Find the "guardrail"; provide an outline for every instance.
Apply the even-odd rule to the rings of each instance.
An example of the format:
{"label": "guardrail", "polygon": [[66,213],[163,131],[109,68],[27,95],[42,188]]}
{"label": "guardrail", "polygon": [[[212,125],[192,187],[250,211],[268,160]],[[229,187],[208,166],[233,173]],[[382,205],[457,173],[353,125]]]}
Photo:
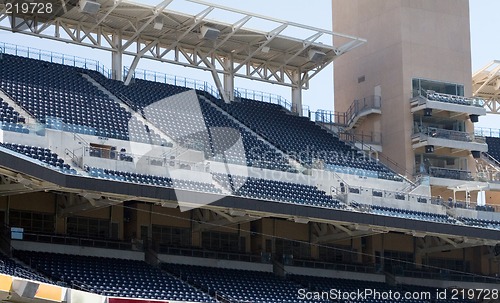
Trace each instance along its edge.
{"label": "guardrail", "polygon": [[376,271],[375,267],[368,266],[359,264],[333,263],[309,260],[297,260],[293,259],[293,266],[312,268],[319,269],[335,270],[342,271],[356,272],[365,273],[375,273]]}
{"label": "guardrail", "polygon": [[258,255],[250,254],[246,254],[226,252],[208,251],[209,250],[197,249],[172,247],[168,245],[159,244],[155,247],[155,251],[160,254],[175,255],[190,257],[208,258],[222,260],[227,260],[248,262],[261,263],[271,263],[270,256],[265,254]]}
{"label": "guardrail", "polygon": [[430,101],[435,101],[453,104],[471,106],[479,107],[483,107],[485,102],[483,99],[475,97],[466,97],[460,96],[441,93],[436,92],[431,90],[426,90],[422,89],[414,92],[414,96],[421,96],[426,99]]}
{"label": "guardrail", "polygon": [[484,137],[500,137],[500,129],[490,128],[479,127],[475,127],[474,132],[477,135]]}
{"label": "guardrail", "polygon": [[458,131],[444,129],[432,127],[427,127],[421,126],[423,127],[415,127],[413,133],[428,136],[433,138],[437,138],[450,140],[466,142],[470,142],[485,143],[485,139],[477,135],[476,137],[474,133],[470,133]]}
{"label": "guardrail", "polygon": [[455,281],[468,282],[491,283],[499,283],[499,278],[495,277],[479,276],[481,275],[469,274],[470,275],[465,274],[455,273],[447,271],[437,272],[404,269],[395,273],[396,276],[413,277],[411,278],[430,279],[440,280]]}
{"label": "guardrail", "polygon": [[58,235],[40,234],[24,232],[23,236],[24,236],[23,240],[26,241],[41,242],[45,243],[58,244],[79,246],[83,246],[101,248],[115,249],[124,250],[133,250],[133,245],[129,242],[117,241],[97,239],[82,238],[67,236]]}
{"label": "guardrail", "polygon": [[457,169],[442,168],[436,167],[429,167],[429,175],[432,177],[442,178],[449,179],[454,179],[459,180],[470,181],[474,180],[474,179],[470,171],[461,170]]}
{"label": "guardrail", "polygon": [[72,56],[60,53],[42,50],[37,48],[30,47],[26,47],[8,43],[0,42],[0,53],[9,54],[34,59],[40,60],[76,67],[92,70],[96,70],[104,75],[109,78],[111,78],[111,70],[107,68],[102,64],[99,61],[75,56]]}
{"label": "guardrail", "polygon": [[355,117],[362,112],[366,110],[373,109],[381,109],[381,97],[373,95],[359,100],[354,100],[346,112],[338,112],[326,110],[317,110],[314,114],[316,123],[317,122],[332,124],[336,124],[342,126],[347,126],[354,121]]}

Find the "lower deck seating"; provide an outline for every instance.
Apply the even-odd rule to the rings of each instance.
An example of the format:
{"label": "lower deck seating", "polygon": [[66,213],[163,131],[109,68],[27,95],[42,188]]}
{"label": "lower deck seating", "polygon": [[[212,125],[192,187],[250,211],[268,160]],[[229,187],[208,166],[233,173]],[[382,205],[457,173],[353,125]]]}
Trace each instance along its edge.
{"label": "lower deck seating", "polygon": [[[380,297],[375,297],[375,295],[366,296],[363,300],[334,300],[330,300],[334,302],[346,302],[353,303],[357,302],[370,303],[401,303],[399,302],[416,303],[447,302],[453,302],[466,303],[471,302],[466,300],[451,300],[451,292],[447,291],[447,300],[440,300],[436,298],[436,294],[437,288],[430,288],[406,285],[398,285],[392,286],[388,284],[380,282],[366,281],[346,279],[318,277],[296,275],[292,275],[291,279],[305,287],[308,287],[314,291],[320,292],[324,291],[329,292],[333,289],[337,291],[358,293],[358,291],[371,290],[379,293]],[[392,299],[388,298],[383,299],[380,294],[389,292],[401,294],[401,299],[396,299],[394,294]],[[402,299],[406,294],[414,297],[406,299]]]}
{"label": "lower deck seating", "polygon": [[2,254],[0,254],[0,273],[16,277],[25,278],[25,279],[38,281],[51,284],[54,284],[54,282],[48,278],[17,263],[13,260]]}
{"label": "lower deck seating", "polygon": [[320,300],[302,300],[298,298],[300,286],[292,281],[280,278],[269,272],[265,272],[229,269],[215,268],[199,266],[172,264],[161,264],[163,268],[193,285],[213,295],[218,294],[231,301],[228,302],[248,302],[259,303],[282,302],[292,303],[315,302],[329,302]]}
{"label": "lower deck seating", "polygon": [[142,261],[97,257],[68,255],[68,254],[45,253],[25,251],[15,251],[15,255],[33,268],[56,281],[64,282],[70,287],[80,288],[91,292],[110,296],[179,301],[215,303],[216,301],[206,294],[192,287],[178,279]]}
{"label": "lower deck seating", "polygon": [[63,159],[59,157],[56,153],[53,153],[50,149],[39,147],[20,144],[10,143],[1,143],[0,141],[0,146],[11,150],[16,152],[41,161],[49,165],[60,169],[62,172],[70,174],[77,174],[76,170],[71,168],[70,165],[65,163]]}

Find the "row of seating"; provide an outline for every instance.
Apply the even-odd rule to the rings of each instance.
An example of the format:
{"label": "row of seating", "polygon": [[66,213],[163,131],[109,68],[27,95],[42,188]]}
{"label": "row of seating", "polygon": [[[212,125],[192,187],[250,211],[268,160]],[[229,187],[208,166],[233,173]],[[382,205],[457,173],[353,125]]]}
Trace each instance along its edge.
{"label": "row of seating", "polygon": [[268,272],[215,268],[200,266],[172,264],[162,264],[162,268],[202,290],[212,295],[219,294],[227,300],[226,302],[243,302],[264,303],[283,302],[292,303],[315,302],[329,302],[327,301],[320,301],[300,299],[298,296],[300,286],[292,281],[279,278],[272,273]]}
{"label": "row of seating", "polygon": [[386,207],[375,205],[369,205],[357,203],[351,203],[355,208],[364,212],[368,212],[380,215],[409,219],[416,220],[437,222],[440,223],[455,224],[457,223],[455,219],[447,215],[418,211],[396,208],[390,207]]}
{"label": "row of seating", "polygon": [[26,123],[25,118],[20,115],[17,111],[4,100],[0,96],[0,122],[15,123]]}
{"label": "row of seating", "polygon": [[[297,275],[292,275],[291,279],[302,286],[311,288],[313,291],[324,292],[330,292],[331,289],[347,293],[353,293],[357,294],[360,291],[370,290],[378,292],[380,296],[366,296],[364,300],[358,299],[338,299],[333,302],[353,302],[382,303],[398,303],[402,302],[415,303],[450,302],[468,303],[472,301],[453,298],[451,292],[446,292],[446,298],[438,298],[436,294],[444,289],[415,286],[402,284],[394,286],[381,282],[367,281],[347,279],[332,278]],[[382,293],[400,293],[401,299],[396,299],[394,294],[391,298],[382,298]],[[416,296],[413,298],[402,298],[406,293]],[[423,298],[429,294],[431,298]]]}
{"label": "row of seating", "polygon": [[64,162],[64,160],[47,148],[26,145],[13,143],[4,143],[0,142],[0,146],[11,150],[24,155],[40,161],[49,165],[57,168],[61,170],[62,172],[70,174],[77,174],[76,170],[70,167],[70,165]]}
{"label": "row of seating", "polygon": [[16,277],[24,278],[25,279],[38,281],[51,284],[55,284],[53,281],[39,273],[14,261],[14,260],[0,253],[0,273]]}
{"label": "row of seating", "polygon": [[216,173],[213,176],[215,180],[235,195],[245,197],[256,199],[260,199],[291,203],[319,207],[334,208],[336,209],[343,208],[343,204],[321,190],[314,186],[295,183],[271,180],[248,177]]}
{"label": "row of seating", "polygon": [[91,177],[120,181],[156,186],[160,186],[174,188],[211,193],[221,193],[220,189],[216,188],[213,184],[189,180],[173,179],[169,177],[158,176],[145,174],[127,172],[115,170],[85,166],[84,169]]}
{"label": "row of seating", "polygon": [[112,93],[125,102],[130,103],[133,108],[179,143],[190,148],[196,148],[205,152],[205,157],[217,161],[222,161],[234,164],[244,165],[284,171],[294,171],[288,163],[287,159],[275,149],[241,126],[218,110],[203,98],[199,98],[192,90],[171,85],[137,79],[126,87],[122,82],[108,79],[95,72],[89,74]]}
{"label": "row of seating", "polygon": [[488,146],[488,154],[492,157],[497,161],[500,162],[500,138],[494,137],[486,137],[486,142]]}
{"label": "row of seating", "polygon": [[[73,126],[70,131],[87,133],[99,136],[125,140],[134,139],[129,136],[130,129],[147,137],[149,132],[142,123],[136,123],[131,119],[132,115],[94,86],[82,76],[83,69],[5,54],[1,57],[0,72],[0,88],[7,92],[16,102],[24,108],[41,123],[47,123],[49,118],[58,118],[66,125]],[[49,123],[49,127],[54,127],[58,129],[57,125]],[[147,141],[141,137],[140,142]]]}
{"label": "row of seating", "polygon": [[58,282],[62,282],[69,286],[83,289],[95,293],[117,297],[140,298],[158,300],[171,300],[187,302],[200,302],[215,303],[216,301],[206,294],[192,287],[178,279],[142,261],[128,260],[111,258],[69,255],[65,254],[33,252],[27,251],[15,251],[14,255],[37,271]]}
{"label": "row of seating", "polygon": [[319,160],[323,162],[327,168],[330,165],[357,168],[379,172],[381,177],[393,180],[402,181],[397,175],[380,163],[368,157],[364,157],[362,152],[347,145],[338,138],[325,130],[307,118],[294,115],[279,105],[246,99],[228,104],[211,96],[210,100],[257,133],[294,159],[306,165],[312,166]]}
{"label": "row of seating", "polygon": [[473,218],[463,217],[459,217],[458,219],[465,224],[471,226],[484,228],[500,230],[500,221],[490,220],[485,220]]}
{"label": "row of seating", "polygon": [[[314,298],[301,296],[301,293],[326,292],[331,296],[332,292],[355,293],[366,290],[376,291],[380,293],[411,293],[419,297],[405,298],[404,302],[415,303],[431,303],[443,299],[435,296],[442,289],[401,284],[391,285],[381,282],[296,275],[289,274],[283,278],[269,272],[166,263],[160,264],[160,268],[151,266],[143,261],[52,253],[14,250],[14,256],[32,268],[19,271],[9,271],[9,267],[18,268],[21,266],[3,256],[4,266],[0,266],[0,271],[14,276],[27,275],[27,278],[45,282],[62,284],[69,287],[82,289],[94,293],[116,297],[124,297],[154,300],[172,300],[186,302],[201,302],[210,303],[221,302],[286,303],[340,302],[399,303],[396,299],[379,298],[372,296],[356,299],[326,297]],[[451,300],[451,292],[447,292],[446,300],[450,302],[467,303],[472,302],[458,298]],[[431,296],[423,299],[422,294]]]}

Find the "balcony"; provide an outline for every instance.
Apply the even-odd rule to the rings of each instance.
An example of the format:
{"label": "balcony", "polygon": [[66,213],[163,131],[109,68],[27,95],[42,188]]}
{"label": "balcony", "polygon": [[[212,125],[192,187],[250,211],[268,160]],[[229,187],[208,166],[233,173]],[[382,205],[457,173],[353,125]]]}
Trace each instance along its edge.
{"label": "balcony", "polygon": [[430,167],[429,170],[429,176],[437,178],[450,179],[466,181],[473,181],[474,179],[470,171],[461,170],[457,169],[442,168],[438,167]]}
{"label": "balcony", "polygon": [[442,111],[453,112],[459,114],[474,115],[481,116],[486,115],[486,110],[484,107],[484,100],[477,98],[469,98],[461,96],[451,95],[439,93],[429,90],[421,90],[410,100],[411,104],[411,112],[415,113],[429,109],[433,109],[433,115]]}
{"label": "balcony", "polygon": [[414,133],[412,137],[412,145],[414,149],[424,148],[427,145],[432,145],[436,147],[444,147],[453,149],[456,151],[473,151],[488,152],[488,147],[484,138],[485,137],[477,136],[472,133],[450,130],[432,127],[426,127],[422,126],[414,129]]}

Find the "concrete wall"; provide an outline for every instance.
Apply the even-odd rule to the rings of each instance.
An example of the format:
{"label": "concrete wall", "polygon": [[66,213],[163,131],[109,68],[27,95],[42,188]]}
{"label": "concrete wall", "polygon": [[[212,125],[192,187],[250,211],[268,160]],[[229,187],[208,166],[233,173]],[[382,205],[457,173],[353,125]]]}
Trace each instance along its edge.
{"label": "concrete wall", "polygon": [[[471,64],[468,1],[464,0],[388,0],[384,1],[354,0],[350,1],[332,0],[333,18],[333,30],[367,39],[368,43],[336,59],[334,69],[335,85],[335,111],[346,111],[354,99],[358,99],[373,94],[375,86],[380,85],[382,101],[382,114],[380,121],[372,120],[363,121],[372,125],[367,129],[381,129],[384,136],[382,152],[408,171],[413,171],[414,156],[410,141],[412,126],[412,118],[409,101],[412,87],[411,81],[413,77],[463,84],[465,89],[465,95],[471,95]],[[363,82],[358,81],[359,77],[365,77]]]}

